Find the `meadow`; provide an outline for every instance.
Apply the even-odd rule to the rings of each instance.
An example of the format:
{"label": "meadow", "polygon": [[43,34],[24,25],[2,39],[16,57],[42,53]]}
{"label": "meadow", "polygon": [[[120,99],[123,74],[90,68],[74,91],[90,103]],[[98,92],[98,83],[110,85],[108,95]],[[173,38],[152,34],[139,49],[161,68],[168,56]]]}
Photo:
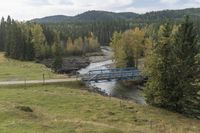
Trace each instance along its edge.
{"label": "meadow", "polygon": [[71,133],[162,133],[200,133],[200,121],[193,119],[187,118],[179,114],[146,105],[139,105],[135,103],[114,98],[101,96],[101,95],[87,91],[85,85],[78,81],[74,82],[69,82],[56,84],[17,86],[0,86],[0,132],[3,133]]}
{"label": "meadow", "polygon": [[0,55],[0,81],[11,81],[28,80],[42,80],[43,78],[43,73],[45,77],[45,79],[51,79],[64,78],[62,77],[64,76],[53,73],[50,69],[45,66],[44,65],[33,62],[24,61],[20,61],[12,59],[7,58],[3,55],[5,54],[1,52]]}

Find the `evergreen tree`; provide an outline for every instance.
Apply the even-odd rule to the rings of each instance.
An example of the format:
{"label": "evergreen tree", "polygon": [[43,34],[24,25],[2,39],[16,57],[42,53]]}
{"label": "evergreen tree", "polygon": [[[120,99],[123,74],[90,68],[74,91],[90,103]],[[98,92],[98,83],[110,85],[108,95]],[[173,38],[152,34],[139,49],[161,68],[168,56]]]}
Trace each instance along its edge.
{"label": "evergreen tree", "polygon": [[10,16],[8,16],[6,24],[6,31],[5,46],[5,51],[7,56],[11,55],[10,54],[10,48],[12,44],[12,39],[11,41],[12,35],[12,29],[11,24],[12,26],[12,21]]}
{"label": "evergreen tree", "polygon": [[33,60],[35,56],[34,46],[32,38],[33,38],[32,35],[32,33],[30,29],[29,29],[26,34],[26,40],[25,38],[26,43],[25,41],[26,45],[26,46],[24,50],[24,59],[27,60]]}
{"label": "evergreen tree", "polygon": [[176,78],[176,84],[174,87],[174,99],[176,102],[176,106],[177,106],[176,110],[180,112],[187,113],[193,109],[195,109],[194,108],[199,110],[199,114],[198,114],[200,117],[200,100],[196,100],[198,91],[200,91],[200,88],[198,84],[200,73],[200,64],[198,55],[200,54],[200,45],[197,41],[197,32],[196,32],[192,22],[189,19],[189,17],[186,17],[185,22],[181,24],[175,36],[173,48],[173,54],[175,61],[175,68],[174,72],[177,77]]}
{"label": "evergreen tree", "polygon": [[60,68],[61,70],[63,62],[62,55],[60,51],[61,51],[61,46],[60,48],[59,44],[55,43],[54,46],[55,50],[54,54],[54,58],[53,67],[55,71],[59,71]]}
{"label": "evergreen tree", "polygon": [[53,67],[55,71],[60,71],[58,70],[62,68],[63,61],[62,56],[62,50],[60,42],[60,39],[58,34],[57,32],[54,40],[55,40],[53,47],[54,57]]}
{"label": "evergreen tree", "polygon": [[8,55],[12,58],[19,59],[23,60],[23,53],[26,51],[23,51],[24,47],[24,42],[22,33],[21,29],[17,23],[13,20],[12,19],[11,32],[10,39],[11,43],[10,48],[10,53],[9,51],[10,55]]}
{"label": "evergreen tree", "polygon": [[3,17],[2,17],[0,25],[0,51],[4,51],[5,42],[6,36],[6,23]]}
{"label": "evergreen tree", "polygon": [[147,60],[147,64],[146,69],[149,79],[146,85],[145,93],[146,101],[150,104],[161,107],[165,107],[166,108],[171,109],[175,108],[176,104],[175,106],[176,101],[174,101],[173,95],[173,90],[176,84],[176,76],[173,72],[173,68],[174,66],[173,61],[172,48],[172,42],[171,37],[172,27],[167,23],[160,27],[160,29],[158,35],[158,40],[155,45],[155,47],[153,50],[152,55],[149,55],[146,60]]}

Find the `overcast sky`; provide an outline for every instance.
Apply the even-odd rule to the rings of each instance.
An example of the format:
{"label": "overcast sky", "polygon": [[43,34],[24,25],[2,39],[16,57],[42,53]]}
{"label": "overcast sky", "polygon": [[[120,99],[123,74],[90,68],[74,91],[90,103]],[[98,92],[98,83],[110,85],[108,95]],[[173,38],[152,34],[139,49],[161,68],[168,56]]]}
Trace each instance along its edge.
{"label": "overcast sky", "polygon": [[150,11],[154,11],[166,9],[180,9],[187,8],[200,7],[200,0],[0,0],[0,16],[4,16],[11,15],[14,19],[23,20],[28,20],[34,18],[38,18],[46,16],[55,15],[70,15],[70,16],[74,15],[90,10],[103,10],[117,12],[129,12],[144,13]]}

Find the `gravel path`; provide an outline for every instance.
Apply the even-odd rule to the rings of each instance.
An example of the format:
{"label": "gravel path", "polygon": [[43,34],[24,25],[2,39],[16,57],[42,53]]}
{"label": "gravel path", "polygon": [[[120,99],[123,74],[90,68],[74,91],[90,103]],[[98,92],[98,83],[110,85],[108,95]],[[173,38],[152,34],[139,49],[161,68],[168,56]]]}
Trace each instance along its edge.
{"label": "gravel path", "polygon": [[51,83],[56,83],[67,82],[74,81],[78,81],[81,79],[77,78],[67,78],[65,79],[51,79],[43,81],[44,80],[35,80],[21,81],[6,81],[0,82],[0,85],[16,85],[31,84],[36,84]]}

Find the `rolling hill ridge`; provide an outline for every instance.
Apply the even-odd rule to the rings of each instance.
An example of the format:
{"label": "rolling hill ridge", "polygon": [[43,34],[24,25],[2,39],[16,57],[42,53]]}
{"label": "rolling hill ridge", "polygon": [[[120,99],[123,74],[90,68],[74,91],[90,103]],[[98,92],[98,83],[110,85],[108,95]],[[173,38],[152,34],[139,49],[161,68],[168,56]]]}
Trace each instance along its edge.
{"label": "rolling hill ridge", "polygon": [[98,11],[92,10],[94,11],[88,11],[81,14],[79,14],[75,16],[70,16],[60,15],[50,16],[42,18],[39,18],[31,20],[31,22],[42,23],[58,23],[77,22],[86,22],[105,21],[126,20],[145,21],[154,21],[168,19],[175,19],[175,20],[183,18],[186,15],[193,16],[191,17],[196,17],[200,19],[200,8],[187,8],[189,9],[177,10],[169,10],[157,11],[149,12],[144,14],[140,14],[129,12],[123,12],[119,13],[103,11]]}

